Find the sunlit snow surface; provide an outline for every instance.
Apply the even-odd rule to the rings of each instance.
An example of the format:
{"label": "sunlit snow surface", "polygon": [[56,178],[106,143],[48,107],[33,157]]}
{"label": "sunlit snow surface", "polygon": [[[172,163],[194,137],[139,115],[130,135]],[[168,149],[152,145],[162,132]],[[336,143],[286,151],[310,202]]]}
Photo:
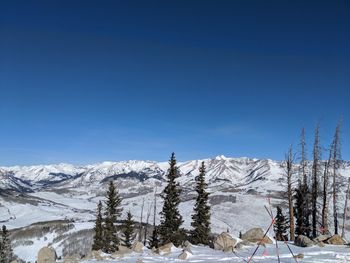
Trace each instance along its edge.
{"label": "sunlit snow surface", "polygon": [[[146,250],[141,254],[134,253],[123,257],[117,260],[95,261],[94,260],[88,261],[81,261],[85,263],[102,262],[116,262],[135,263],[140,258],[144,263],[153,262],[203,262],[207,263],[228,262],[248,262],[248,261],[256,247],[246,247],[239,251],[235,254],[216,251],[206,247],[194,246],[192,248],[193,254],[186,260],[182,260],[178,259],[178,255],[181,253],[181,249],[176,249],[169,255],[156,255],[148,250]],[[323,248],[318,247],[304,248],[296,247],[290,244],[290,247],[295,255],[301,253],[305,254],[303,259],[294,259],[286,245],[282,243],[279,243],[279,250],[280,262],[287,263],[297,263],[295,262],[303,263],[310,262],[314,263],[333,262],[350,262],[350,248],[343,246],[327,246]],[[258,262],[267,263],[278,262],[275,245],[270,245],[265,248],[261,247],[253,258],[251,262]]]}

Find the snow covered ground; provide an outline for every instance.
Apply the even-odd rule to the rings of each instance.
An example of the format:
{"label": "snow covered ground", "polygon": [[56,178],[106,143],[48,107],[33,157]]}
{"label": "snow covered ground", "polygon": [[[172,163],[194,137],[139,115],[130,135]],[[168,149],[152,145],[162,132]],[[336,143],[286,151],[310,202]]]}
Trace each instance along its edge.
{"label": "snow covered ground", "polygon": [[[92,260],[86,261],[82,261],[83,263],[106,262],[117,262],[134,263],[141,259],[143,263],[160,262],[194,262],[213,263],[224,262],[241,263],[248,262],[256,247],[246,247],[234,253],[226,253],[205,247],[197,246],[193,246],[192,249],[193,255],[190,255],[187,260],[182,260],[178,259],[178,255],[181,253],[182,249],[174,249],[170,255],[157,255],[146,249],[142,254],[134,253],[124,256],[116,261],[117,260],[96,261]],[[291,245],[289,245],[294,255],[303,254],[305,258],[301,259],[294,259],[287,246],[283,243],[278,242],[280,262],[285,263],[324,263],[350,262],[350,247],[326,245],[328,246],[321,248],[316,246],[308,248],[302,248]],[[253,256],[251,263],[256,262],[267,263],[278,262],[277,254],[275,245],[268,245],[266,248],[261,246],[254,257]]]}

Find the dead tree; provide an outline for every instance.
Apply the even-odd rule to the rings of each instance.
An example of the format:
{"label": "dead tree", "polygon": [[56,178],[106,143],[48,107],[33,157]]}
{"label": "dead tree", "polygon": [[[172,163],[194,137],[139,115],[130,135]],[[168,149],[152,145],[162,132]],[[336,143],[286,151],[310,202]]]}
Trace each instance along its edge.
{"label": "dead tree", "polygon": [[292,179],[293,174],[293,170],[294,159],[292,147],[291,145],[285,158],[286,165],[287,185],[287,193],[288,199],[289,213],[290,233],[290,240],[294,242],[295,236],[294,215],[293,198]]}
{"label": "dead tree", "polygon": [[333,187],[333,209],[334,229],[334,233],[338,235],[338,218],[337,203],[338,195],[337,197],[338,185],[338,181],[337,179],[338,175],[338,171],[341,161],[340,140],[340,134],[341,126],[339,122],[336,128],[331,147],[331,159],[333,182],[332,189]]}
{"label": "dead tree", "polygon": [[144,246],[146,246],[147,237],[148,231],[149,219],[151,211],[152,203],[149,204],[151,205],[149,205],[146,217],[146,221],[144,233]]}
{"label": "dead tree", "polygon": [[317,209],[318,187],[318,178],[320,171],[321,151],[319,133],[319,124],[318,124],[315,131],[315,137],[313,151],[313,155],[312,176],[312,189],[311,193],[312,213],[312,236],[314,239],[317,235]]}
{"label": "dead tree", "polygon": [[345,236],[345,223],[347,216],[347,202],[349,198],[350,186],[350,177],[348,180],[348,186],[345,199],[344,210],[343,218],[342,229],[341,237],[344,238]]}
{"label": "dead tree", "polygon": [[329,176],[329,172],[330,158],[325,162],[323,176],[323,191],[322,205],[321,224],[321,233],[324,234],[328,233],[328,207],[329,201],[328,196]]}
{"label": "dead tree", "polygon": [[145,199],[144,197],[142,201],[141,212],[140,223],[139,230],[138,241],[141,242],[142,242],[142,229],[143,219],[143,215],[144,205]]}

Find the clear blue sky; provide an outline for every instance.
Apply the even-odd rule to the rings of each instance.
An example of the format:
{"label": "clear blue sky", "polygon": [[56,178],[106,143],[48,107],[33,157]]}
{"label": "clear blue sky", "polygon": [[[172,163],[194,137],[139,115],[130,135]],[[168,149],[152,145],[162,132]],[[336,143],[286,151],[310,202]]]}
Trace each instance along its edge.
{"label": "clear blue sky", "polygon": [[306,127],[309,150],[311,154],[312,133],[318,120],[321,124],[321,140],[325,148],[329,146],[335,126],[339,118],[343,117],[343,158],[350,160],[350,1],[289,1],[285,0],[267,1],[83,1],[9,1],[0,2],[0,165],[70,162],[80,164],[109,160],[145,159],[166,161],[174,150],[179,160],[195,159],[219,155],[282,159],[290,143],[297,145],[301,128]]}

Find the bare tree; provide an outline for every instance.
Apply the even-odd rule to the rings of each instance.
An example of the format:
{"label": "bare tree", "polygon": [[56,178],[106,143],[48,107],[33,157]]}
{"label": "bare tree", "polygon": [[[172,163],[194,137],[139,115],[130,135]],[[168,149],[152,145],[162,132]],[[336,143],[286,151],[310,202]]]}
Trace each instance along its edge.
{"label": "bare tree", "polygon": [[345,202],[344,207],[344,212],[343,217],[342,230],[341,237],[344,238],[345,236],[345,223],[347,216],[347,202],[349,198],[350,186],[350,177],[348,180],[348,186],[346,194]]}
{"label": "bare tree", "polygon": [[146,217],[146,221],[144,233],[144,246],[146,246],[147,237],[148,231],[149,219],[151,211],[152,203],[150,203],[148,209]]}
{"label": "bare tree", "polygon": [[290,233],[290,240],[294,241],[295,237],[294,215],[293,199],[292,178],[293,174],[293,170],[294,158],[292,146],[291,145],[285,157],[286,166],[287,184],[287,193],[288,199],[289,213]]}
{"label": "bare tree", "polygon": [[329,201],[328,197],[329,177],[329,172],[330,160],[330,156],[328,160],[328,161],[325,162],[325,164],[323,176],[323,188],[322,195],[323,193],[322,204],[321,224],[321,232],[322,234],[326,234],[328,231],[328,209]]}
{"label": "bare tree", "polygon": [[340,139],[341,123],[340,125],[340,121],[336,127],[336,128],[331,147],[331,161],[333,181],[333,186],[332,184],[333,192],[333,209],[334,229],[334,233],[338,235],[338,224],[337,197],[338,199],[337,193],[338,179],[337,181],[338,174],[338,170],[341,162]]}
{"label": "bare tree", "polygon": [[144,197],[142,201],[141,212],[140,223],[139,230],[138,241],[141,242],[142,242],[142,229],[143,219],[143,215],[144,205],[145,199]]}
{"label": "bare tree", "polygon": [[313,155],[312,176],[312,189],[311,193],[312,213],[312,236],[314,239],[317,235],[317,209],[318,187],[318,177],[320,172],[321,150],[320,144],[319,129],[319,124],[317,124],[315,132],[315,137],[313,151]]}

